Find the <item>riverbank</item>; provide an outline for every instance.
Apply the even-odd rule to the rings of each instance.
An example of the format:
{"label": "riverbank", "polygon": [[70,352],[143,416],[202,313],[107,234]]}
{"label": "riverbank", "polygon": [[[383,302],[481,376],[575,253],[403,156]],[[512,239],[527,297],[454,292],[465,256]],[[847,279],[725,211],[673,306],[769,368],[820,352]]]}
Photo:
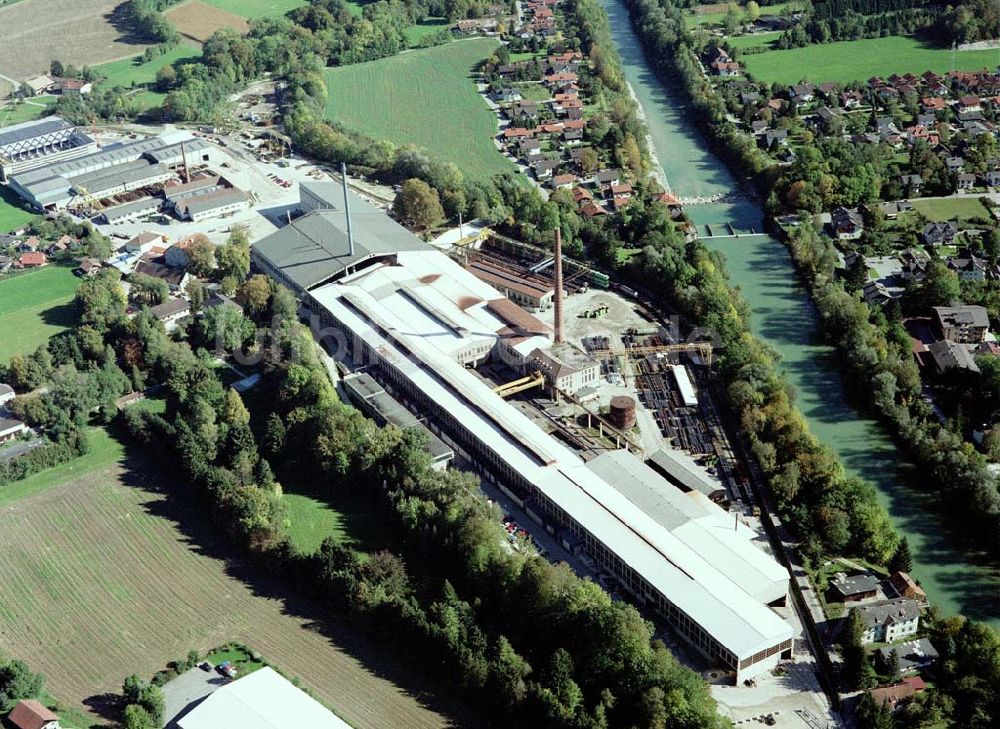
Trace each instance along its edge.
{"label": "riverbank", "polygon": [[646,147],[651,169],[650,173],[667,193],[672,192],[668,179],[658,158],[653,140],[649,130],[649,125],[646,117],[644,108],[637,95],[634,88],[630,82],[626,81],[626,85],[630,98],[636,103],[636,115],[646,128]]}
{"label": "riverbank", "polygon": [[[915,556],[914,574],[933,601],[945,613],[961,613],[1000,627],[1000,607],[996,598],[1000,585],[1000,570],[967,553],[958,536],[942,528],[928,494],[910,486],[912,470],[880,423],[855,411],[847,398],[839,369],[838,353],[819,337],[819,319],[808,293],[801,284],[786,247],[774,238],[755,236],[751,238],[707,240],[706,244],[724,254],[730,280],[741,290],[752,311],[751,329],[781,356],[784,374],[797,393],[797,406],[820,441],[836,451],[848,472],[875,484],[880,502],[886,507],[896,528],[908,537]],[[739,184],[682,112],[683,106],[651,69],[622,0],[601,0],[611,19],[613,39],[623,60],[623,70],[643,108],[654,149],[678,197],[710,197],[740,189]],[[763,229],[763,212],[747,200],[731,200],[721,203],[693,206],[686,211],[697,226],[733,224],[738,230]]]}

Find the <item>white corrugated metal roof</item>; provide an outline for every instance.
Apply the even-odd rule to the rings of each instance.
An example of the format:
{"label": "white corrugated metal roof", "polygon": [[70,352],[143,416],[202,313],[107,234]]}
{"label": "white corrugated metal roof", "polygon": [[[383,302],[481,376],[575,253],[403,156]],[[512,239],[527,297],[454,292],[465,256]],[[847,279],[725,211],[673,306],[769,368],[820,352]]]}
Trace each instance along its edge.
{"label": "white corrugated metal roof", "polygon": [[177,722],[180,729],[304,729],[351,729],[350,725],[335,715],[324,706],[269,667],[264,667],[217,689]]}
{"label": "white corrugated metal roof", "polygon": [[[357,284],[372,275],[359,274],[357,279],[328,284],[313,291],[312,296],[369,345],[376,347],[421,391],[447,411],[516,471],[532,482],[553,501],[736,656],[744,658],[791,638],[794,632],[788,624],[709,562],[722,552],[726,543],[705,539],[710,555],[702,556],[592,471],[570,450],[556,441],[447,354],[447,347],[438,347],[443,328],[439,325],[436,334],[418,328],[423,324],[397,304],[402,302],[386,295],[373,296]],[[425,256],[440,256],[439,269],[451,276],[449,264],[468,275],[460,266],[436,251]],[[399,258],[406,270],[411,266],[410,256]],[[350,292],[349,302],[342,298]]]}

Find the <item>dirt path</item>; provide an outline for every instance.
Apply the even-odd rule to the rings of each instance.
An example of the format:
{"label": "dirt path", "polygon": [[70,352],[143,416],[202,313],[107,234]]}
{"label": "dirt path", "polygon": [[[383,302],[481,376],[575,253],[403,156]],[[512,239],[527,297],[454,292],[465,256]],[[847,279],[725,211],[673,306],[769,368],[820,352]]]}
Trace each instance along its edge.
{"label": "dirt path", "polygon": [[322,605],[290,593],[286,586],[261,574],[261,570],[233,556],[188,492],[164,485],[142,460],[134,459],[0,509],[0,651],[24,658],[47,676],[47,688],[64,703],[81,704],[107,719],[108,692],[118,692],[123,677],[132,672],[147,676],[194,648],[202,651],[231,639],[244,641],[311,690],[355,727],[418,729],[472,723],[446,717],[461,710],[429,694],[418,676],[398,667],[396,659],[346,625],[332,620]]}

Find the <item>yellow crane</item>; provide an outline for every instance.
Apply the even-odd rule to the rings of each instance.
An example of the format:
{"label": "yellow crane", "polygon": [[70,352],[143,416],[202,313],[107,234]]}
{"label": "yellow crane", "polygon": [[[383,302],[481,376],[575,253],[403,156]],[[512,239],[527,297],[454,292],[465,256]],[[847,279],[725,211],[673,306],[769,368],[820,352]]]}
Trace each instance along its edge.
{"label": "yellow crane", "polygon": [[494,392],[503,398],[505,398],[526,390],[544,385],[545,380],[544,375],[540,372],[535,372],[530,375],[501,385],[494,388]]}

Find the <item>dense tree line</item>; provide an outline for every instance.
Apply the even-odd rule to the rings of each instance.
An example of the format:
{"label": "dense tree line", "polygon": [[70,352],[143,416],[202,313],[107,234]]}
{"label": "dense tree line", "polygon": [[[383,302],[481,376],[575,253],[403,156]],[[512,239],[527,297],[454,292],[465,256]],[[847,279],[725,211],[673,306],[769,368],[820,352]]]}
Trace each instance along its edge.
{"label": "dense tree line", "polygon": [[[939,497],[940,507],[961,521],[965,535],[974,536],[987,548],[995,551],[1000,545],[1000,497],[996,479],[988,470],[985,460],[957,433],[938,422],[921,396],[921,380],[912,356],[910,336],[903,326],[899,309],[871,309],[855,295],[848,293],[834,275],[835,254],[831,243],[810,226],[804,225],[790,234],[789,246],[798,269],[809,285],[821,317],[824,333],[844,355],[842,361],[853,382],[906,449]],[[950,303],[950,299],[957,291],[957,278],[949,288],[948,282],[954,275],[938,263],[928,274],[927,280],[910,295],[928,314],[930,306]]]}
{"label": "dense tree line", "polygon": [[172,44],[180,41],[180,35],[163,13],[170,6],[177,4],[180,0],[129,0],[125,5],[126,18],[133,30],[140,40],[157,43],[167,43]]}
{"label": "dense tree line", "polygon": [[[678,664],[660,643],[652,641],[652,628],[632,607],[611,600],[599,587],[539,558],[508,551],[496,507],[488,506],[470,475],[432,470],[417,433],[378,427],[338,400],[308,331],[288,318],[267,333],[260,411],[267,414],[254,437],[249,413],[236,392],[224,389],[204,359],[183,343],[169,342],[158,326],[134,326],[140,360],[151,378],[165,380],[169,394],[165,417],[138,410],[124,412],[121,425],[153,452],[158,451],[202,490],[227,531],[266,562],[324,597],[326,603],[364,623],[409,654],[421,656],[421,667],[436,666],[489,713],[567,727],[662,726],[709,727],[721,722],[699,676]],[[288,545],[281,491],[270,465],[280,474],[323,483],[381,511],[399,537],[404,549],[360,554],[328,540],[315,555],[298,554]]]}

